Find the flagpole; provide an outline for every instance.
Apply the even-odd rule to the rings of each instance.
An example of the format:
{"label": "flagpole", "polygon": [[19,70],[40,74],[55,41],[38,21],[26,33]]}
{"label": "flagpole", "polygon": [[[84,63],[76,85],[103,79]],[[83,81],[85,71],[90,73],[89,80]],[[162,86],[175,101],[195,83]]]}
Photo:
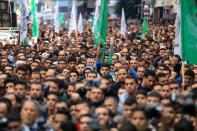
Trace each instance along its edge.
{"label": "flagpole", "polygon": [[185,85],[185,66],[183,60],[182,62],[181,69],[182,81],[182,87],[186,86]]}

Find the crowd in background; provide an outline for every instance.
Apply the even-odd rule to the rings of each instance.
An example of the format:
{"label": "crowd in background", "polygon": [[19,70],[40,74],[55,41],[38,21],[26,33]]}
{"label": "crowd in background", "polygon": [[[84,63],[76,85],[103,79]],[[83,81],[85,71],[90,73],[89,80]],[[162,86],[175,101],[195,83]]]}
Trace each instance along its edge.
{"label": "crowd in background", "polygon": [[[109,24],[108,29],[104,62],[102,60],[102,51],[103,45],[96,47],[94,45],[94,39],[90,23],[86,20],[83,33],[75,31],[68,38],[68,29],[62,26],[59,34],[54,32],[53,28],[41,22],[39,26],[39,35],[38,40],[31,36],[31,23],[28,27],[28,35],[30,46],[22,44],[14,44],[8,40],[3,41],[0,48],[0,96],[0,131],[41,131],[45,130],[66,131],[172,131],[193,131],[197,130],[197,121],[196,117],[197,109],[197,65],[193,65],[185,64],[183,69],[181,57],[173,54],[173,49],[175,41],[175,27],[173,22],[157,22],[149,21],[149,31],[144,38],[141,37],[141,23],[132,19],[127,21],[127,32],[125,36],[120,35],[120,20],[109,19]],[[109,64],[110,54],[112,54],[112,63]]]}

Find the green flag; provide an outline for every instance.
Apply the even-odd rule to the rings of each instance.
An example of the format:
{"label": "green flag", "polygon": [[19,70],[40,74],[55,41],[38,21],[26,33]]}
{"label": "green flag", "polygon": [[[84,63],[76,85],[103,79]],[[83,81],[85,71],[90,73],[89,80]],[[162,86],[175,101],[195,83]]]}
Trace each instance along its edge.
{"label": "green flag", "polygon": [[95,44],[97,46],[100,44],[104,44],[106,42],[106,38],[108,25],[108,0],[101,0],[100,14],[94,30],[94,34]]}
{"label": "green flag", "polygon": [[182,56],[183,60],[188,62],[190,64],[197,64],[197,60],[196,56],[197,52],[197,2],[194,0],[181,0],[181,35],[181,40]]}
{"label": "green flag", "polygon": [[59,22],[60,28],[61,26],[64,21],[65,14],[61,13],[60,15],[59,13]]}
{"label": "green flag", "polygon": [[32,22],[32,36],[34,37],[38,37],[39,35],[38,25],[37,16],[37,12],[36,7],[35,0],[32,0],[31,3],[31,8]]}
{"label": "green flag", "polygon": [[146,34],[149,30],[149,27],[147,19],[144,19],[142,25],[142,38],[144,38]]}

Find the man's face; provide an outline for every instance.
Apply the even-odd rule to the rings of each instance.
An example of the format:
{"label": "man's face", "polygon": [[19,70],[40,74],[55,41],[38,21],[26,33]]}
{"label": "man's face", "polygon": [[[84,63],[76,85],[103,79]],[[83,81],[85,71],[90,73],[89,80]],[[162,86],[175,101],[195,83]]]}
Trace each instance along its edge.
{"label": "man's face", "polygon": [[121,55],[125,57],[127,56],[129,51],[128,50],[127,48],[123,48],[121,52]]}
{"label": "man's face", "polygon": [[133,109],[137,106],[134,104],[132,105],[124,105],[123,110],[123,115],[126,120],[129,121],[132,115]]}
{"label": "man's face", "polygon": [[8,63],[7,59],[2,59],[1,61],[1,65],[4,66],[8,65]]}
{"label": "man's face", "polygon": [[32,59],[31,57],[27,59],[26,62],[27,65],[31,65],[33,61],[33,57]]}
{"label": "man's face", "polygon": [[32,84],[30,87],[30,94],[31,98],[36,99],[38,99],[42,97],[43,92],[42,85],[38,84]]}
{"label": "man's face", "polygon": [[39,68],[40,66],[37,62],[33,62],[31,65],[31,69],[34,70],[35,68]]}
{"label": "man's face", "polygon": [[114,63],[118,62],[118,56],[117,55],[113,55],[112,58],[112,62]]}
{"label": "man's face", "polygon": [[49,87],[49,92],[54,92],[58,93],[59,89],[58,85],[54,82],[52,81],[48,81],[43,84]]}
{"label": "man's face", "polygon": [[127,93],[127,90],[123,88],[120,88],[118,91],[118,97],[120,98],[123,94]]}
{"label": "man's face", "polygon": [[103,107],[98,107],[97,109],[96,107],[95,113],[99,114],[98,115],[99,126],[100,125],[102,127],[106,127],[107,125],[108,122],[109,124],[111,117],[110,119],[109,110],[107,108]]}
{"label": "man's face", "polygon": [[76,65],[76,62],[74,61],[70,61],[68,64],[70,69],[75,69]]}
{"label": "man's face", "polygon": [[109,67],[102,67],[100,70],[101,75],[103,76],[108,74],[110,70]]}
{"label": "man's face", "polygon": [[66,64],[66,62],[64,61],[59,61],[58,64],[59,69],[62,70],[65,68]]}
{"label": "man's face", "polygon": [[161,94],[162,90],[162,86],[160,85],[155,85],[153,89],[154,91],[160,94]]}
{"label": "man's face", "polygon": [[[37,53],[34,51],[32,51],[30,55],[30,57],[34,58],[35,57]],[[23,55],[24,57],[24,54]]]}
{"label": "man's face", "polygon": [[16,95],[17,95],[21,98],[24,98],[26,94],[26,90],[24,85],[20,84],[16,84],[18,85],[14,85],[16,86],[14,87]]}
{"label": "man's face", "polygon": [[102,90],[98,88],[92,88],[90,95],[90,100],[92,101],[90,102],[97,103],[103,100],[104,95],[103,94]]}
{"label": "man's face", "polygon": [[34,103],[31,101],[26,101],[23,106],[21,112],[21,116],[22,122],[23,124],[30,125],[34,123],[38,117],[39,115],[38,110],[35,104],[36,103]]}
{"label": "man's face", "polygon": [[51,60],[47,60],[44,62],[44,66],[47,70],[48,68],[52,63],[52,61]]}
{"label": "man's face", "polygon": [[1,102],[0,103],[0,118],[6,117],[5,116],[7,112],[8,111],[7,106],[5,103]]}
{"label": "man's face", "polygon": [[120,63],[115,63],[114,66],[114,70],[118,70],[122,68],[124,66]]}
{"label": "man's face", "polygon": [[133,113],[131,119],[131,123],[135,126],[136,126],[138,130],[141,130],[148,127],[146,127],[147,122],[145,114],[143,111],[136,111],[134,112]]}
{"label": "man's face", "polygon": [[110,80],[106,79],[101,79],[99,87],[100,88],[103,90],[107,90],[108,87],[109,89],[111,82],[110,84]]}
{"label": "man's face", "polygon": [[16,74],[17,74],[18,78],[22,80],[26,79],[26,72],[22,70],[18,70]]}
{"label": "man's face", "polygon": [[170,84],[170,87],[171,93],[176,93],[180,92],[180,88],[181,89],[179,84],[177,83],[174,83]]}
{"label": "man's face", "polygon": [[128,94],[131,94],[135,92],[137,87],[137,84],[135,80],[133,79],[126,78],[124,82],[124,86],[127,91]]}
{"label": "man's face", "polygon": [[43,69],[41,72],[40,70],[41,79],[45,79],[46,73],[45,69],[44,71]]}
{"label": "man's face", "polygon": [[193,71],[196,77],[197,75],[197,65],[192,65],[194,66]]}
{"label": "man's face", "polygon": [[5,74],[1,74],[0,77],[0,86],[3,87],[4,85],[5,80],[7,77],[7,75]]}
{"label": "man's face", "polygon": [[8,82],[8,84],[7,82],[5,86],[6,88],[6,93],[14,93],[15,92],[14,89],[14,83],[12,82]]}
{"label": "man's face", "polygon": [[7,95],[3,96],[11,101],[12,108],[16,109],[18,106],[18,104],[16,100],[16,96],[13,94],[5,94]]}
{"label": "man's face", "polygon": [[162,77],[159,78],[159,83],[162,84],[167,84],[169,81],[168,77],[166,76]]}
{"label": "man's face", "polygon": [[164,123],[168,124],[172,124],[174,120],[176,114],[174,109],[171,107],[164,107],[162,113],[162,118]]}
{"label": "man's face", "polygon": [[56,102],[55,107],[55,113],[59,110],[64,109],[68,109],[68,104],[67,106],[66,102]]}
{"label": "man's face", "polygon": [[84,64],[78,64],[76,68],[79,74],[82,74],[83,72],[83,68],[84,70],[85,66]]}
{"label": "man's face", "polygon": [[194,79],[190,76],[186,75],[185,76],[185,84],[187,84],[192,83]]}
{"label": "man's face", "polygon": [[61,123],[65,123],[68,122],[68,119],[66,115],[62,114],[55,114],[54,117],[53,121],[52,126],[55,130],[59,130],[61,125]]}
{"label": "man's face", "polygon": [[50,110],[54,110],[55,109],[55,105],[58,99],[56,95],[50,94],[52,95],[48,95],[47,98],[47,109]]}
{"label": "man's face", "polygon": [[130,60],[130,68],[135,69],[137,68],[137,60],[133,59],[134,60]]}
{"label": "man's face", "polygon": [[91,131],[91,124],[92,120],[91,117],[85,116],[81,118],[80,121],[80,131]]}
{"label": "man's face", "polygon": [[142,79],[144,75],[145,71],[145,68],[143,67],[139,67],[137,70],[137,74],[139,79]]}
{"label": "man's face", "polygon": [[156,81],[155,77],[151,76],[149,76],[145,78],[145,86],[148,88],[152,88],[154,85]]}
{"label": "man's face", "polygon": [[170,92],[171,94],[170,89],[169,85],[163,85],[161,93],[162,97],[166,97],[170,96]]}
{"label": "man's face", "polygon": [[76,114],[77,118],[81,118],[79,117],[87,114],[90,114],[88,113],[92,111],[91,110],[87,103],[80,103],[76,105],[77,110],[78,112]]}
{"label": "man's face", "polygon": [[95,73],[91,73],[91,72],[87,74],[87,79],[88,81],[93,80],[95,80],[97,78],[97,74]]}
{"label": "man's face", "polygon": [[138,93],[140,94],[137,94],[135,98],[138,104],[140,105],[144,105],[145,107],[147,100],[146,101],[147,97],[145,95]]}
{"label": "man's face", "polygon": [[19,121],[11,121],[8,123],[8,127],[9,131],[20,131],[21,127],[21,122]]}
{"label": "man's face", "polygon": [[32,83],[35,82],[40,82],[41,80],[41,76],[42,75],[33,73],[31,76],[30,82]]}
{"label": "man's face", "polygon": [[94,59],[92,58],[87,58],[86,61],[86,66],[94,66]]}
{"label": "man's face", "polygon": [[65,51],[60,51],[58,55],[58,58],[59,60],[65,57],[66,55]]}
{"label": "man's face", "polygon": [[46,73],[46,79],[54,79],[55,77],[55,71],[51,70],[48,70]]}
{"label": "man's face", "polygon": [[159,105],[160,103],[160,99],[156,97],[150,96],[148,96],[147,99],[147,105]]}
{"label": "man's face", "polygon": [[118,72],[118,78],[120,82],[123,82],[126,77],[128,76],[128,71],[127,73],[126,69],[120,69]]}
{"label": "man's face", "polygon": [[11,73],[13,72],[13,68],[9,66],[6,66],[5,69],[4,69],[6,74]]}
{"label": "man's face", "polygon": [[78,76],[77,73],[73,72],[71,72],[69,76],[70,83],[71,82],[73,82],[78,80]]}
{"label": "man's face", "polygon": [[112,99],[106,99],[104,102],[104,106],[108,108],[112,113],[116,113],[117,105],[116,101]]}

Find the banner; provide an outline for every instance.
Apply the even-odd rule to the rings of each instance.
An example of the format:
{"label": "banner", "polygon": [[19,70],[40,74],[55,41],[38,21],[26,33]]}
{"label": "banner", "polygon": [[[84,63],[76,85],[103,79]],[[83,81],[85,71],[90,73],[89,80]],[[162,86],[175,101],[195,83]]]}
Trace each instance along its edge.
{"label": "banner", "polygon": [[24,41],[27,36],[27,35],[28,27],[27,29],[28,22],[28,18],[30,14],[30,12],[28,8],[27,0],[18,0],[18,4],[20,4],[21,8],[21,21],[20,36],[20,43]]}
{"label": "banner", "polygon": [[54,19],[55,31],[57,33],[59,33],[60,29],[59,20],[59,8],[58,1],[56,2],[55,11]]}
{"label": "banner", "polygon": [[182,53],[181,52],[181,30],[180,23],[181,17],[180,2],[179,4],[180,0],[177,0],[177,1],[174,7],[175,10],[173,11],[177,13],[176,18],[175,24],[176,30],[175,36],[174,51],[174,55],[179,55],[180,57]]}
{"label": "banner", "polygon": [[78,29],[79,33],[83,33],[83,22],[81,12],[80,14],[78,24]]}
{"label": "banner", "polygon": [[196,0],[181,0],[181,33],[182,39],[181,37],[182,43],[182,56],[183,60],[188,62],[190,64],[197,64],[196,53],[197,55],[197,14],[197,4]]}
{"label": "banner", "polygon": [[97,45],[102,44],[106,42],[107,31],[108,25],[108,0],[101,0],[101,4],[100,13],[99,17],[94,30],[94,34],[95,42],[96,46],[99,46]]}
{"label": "banner", "polygon": [[34,37],[38,37],[39,35],[38,23],[37,18],[37,12],[36,7],[35,0],[32,0],[31,3],[31,9],[32,23],[32,36]]}
{"label": "banner", "polygon": [[163,7],[164,5],[164,0],[156,0],[155,5],[155,7]]}
{"label": "banner", "polygon": [[153,19],[154,15],[154,11],[152,3],[152,0],[142,0],[142,3],[141,8],[142,6],[141,11],[141,18],[144,19]]}
{"label": "banner", "polygon": [[148,20],[146,19],[144,19],[142,25],[142,36],[141,34],[142,40],[148,32],[149,30]]}
{"label": "banner", "polygon": [[71,34],[74,30],[77,31],[77,24],[76,17],[77,13],[76,8],[76,4],[75,0],[73,0],[71,12],[70,20],[69,21],[69,25],[68,36],[70,37]]}
{"label": "banner", "polygon": [[126,33],[126,27],[127,29],[125,17],[124,9],[122,7],[122,11],[121,22],[121,32],[120,32],[124,37]]}
{"label": "banner", "polygon": [[96,6],[95,10],[93,24],[92,31],[94,34],[94,29],[98,20],[99,16],[100,8],[99,10],[100,2],[102,0],[97,0],[96,2]]}

